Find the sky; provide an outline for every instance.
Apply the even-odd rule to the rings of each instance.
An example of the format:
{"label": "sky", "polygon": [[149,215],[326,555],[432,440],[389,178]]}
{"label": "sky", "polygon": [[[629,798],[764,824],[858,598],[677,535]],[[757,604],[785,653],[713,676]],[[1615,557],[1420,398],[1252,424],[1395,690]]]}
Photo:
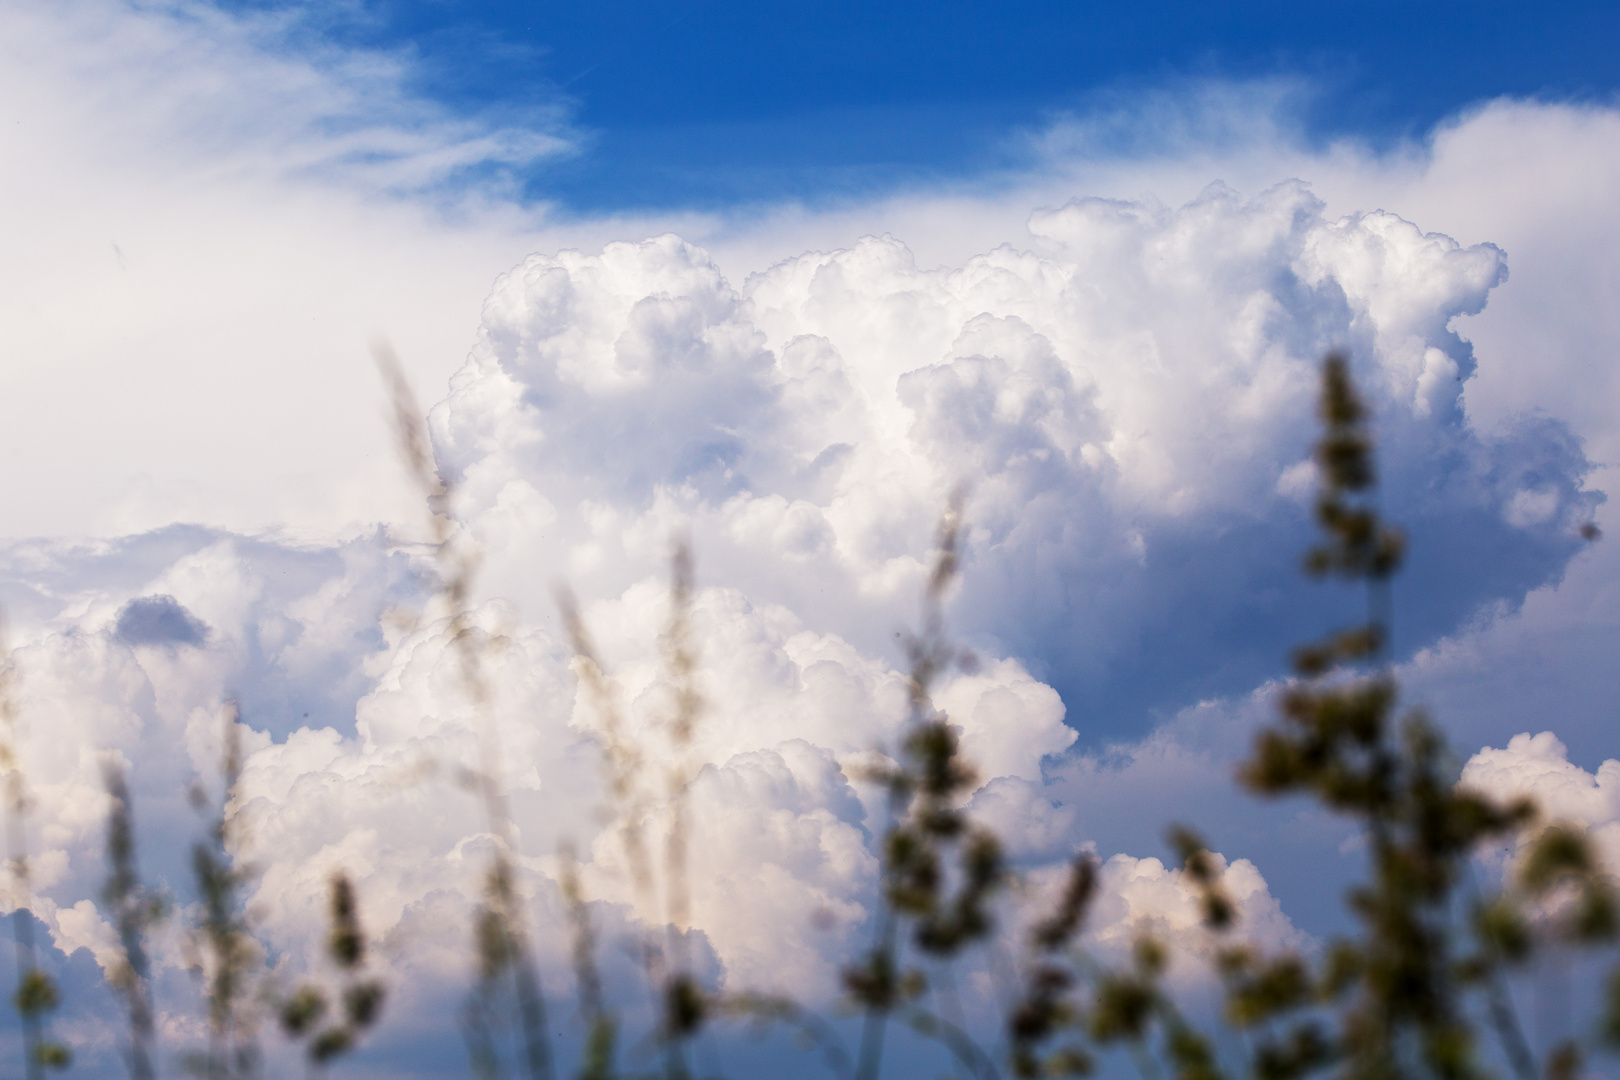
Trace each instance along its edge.
{"label": "sky", "polygon": [[[1619,17],[1606,5],[848,5],[598,4],[567,13],[516,4],[15,0],[0,9],[0,311],[7,393],[0,395],[0,586],[14,671],[15,743],[33,790],[31,911],[69,1002],[58,1023],[93,1074],[115,1070],[120,1027],[100,974],[118,955],[100,895],[103,754],[129,768],[145,868],[177,911],[154,942],[164,1052],[173,1058],[201,1038],[184,945],[194,779],[217,792],[222,702],[240,703],[247,757],[235,803],[256,926],[278,986],[318,971],[321,889],[335,866],[354,875],[392,999],[353,1075],[461,1075],[466,1066],[453,1015],[470,977],[466,930],[491,836],[456,775],[477,764],[481,715],[468,701],[421,495],[400,464],[372,351],[388,342],[415,388],[458,524],[452,551],[478,553],[471,619],[495,641],[485,672],[542,966],[568,1054],[578,1052],[557,850],[571,843],[604,942],[662,927],[666,913],[634,887],[603,768],[604,716],[578,683],[553,591],[572,588],[620,697],[628,736],[663,761],[671,685],[660,657],[670,536],[692,538],[703,711],[692,746],[693,950],[710,984],[835,997],[837,964],[871,934],[881,808],[857,766],[897,739],[905,712],[901,629],[916,625],[936,519],[953,489],[967,491],[962,577],[946,608],[952,634],[980,659],[936,691],[982,773],[970,807],[1001,832],[1037,900],[1077,847],[1107,860],[1092,943],[1117,950],[1149,919],[1197,955],[1196,901],[1162,843],[1165,823],[1193,819],[1209,836],[1255,941],[1310,950],[1344,924],[1336,903],[1361,854],[1342,824],[1303,805],[1256,803],[1230,780],[1257,726],[1270,719],[1289,647],[1356,617],[1357,597],[1297,574],[1311,532],[1313,392],[1322,353],[1345,348],[1376,412],[1384,510],[1412,540],[1395,596],[1393,652],[1407,701],[1428,706],[1449,735],[1460,777],[1496,794],[1534,793],[1620,858],[1616,750],[1620,350],[1620,117],[1611,47]],[[729,1069],[780,1068],[788,1042],[717,1041]],[[651,770],[636,808],[656,838],[672,811]],[[605,949],[609,989],[634,1001],[633,965]],[[965,977],[970,1011],[993,998],[983,966]]]}
{"label": "sky", "polygon": [[[364,5],[307,5],[322,35],[353,47],[409,50],[415,86],[458,109],[517,117],[544,113],[562,100],[582,140],[580,152],[521,175],[525,193],[590,213],[635,208],[719,208],[791,198],[820,202],[914,182],[981,182],[1029,164],[1022,138],[1061,116],[1158,86],[1196,79],[1298,81],[1291,117],[1312,141],[1347,136],[1382,145],[1420,135],[1460,109],[1497,95],[1600,101],[1614,86],[1611,45],[1620,17],[1602,5],[1338,3],[948,4],[608,3],[569,7],[513,2],[466,4],[406,0]],[[1120,130],[1114,136],[1128,145],[1145,133]],[[231,4],[238,11],[263,11],[266,4]]]}

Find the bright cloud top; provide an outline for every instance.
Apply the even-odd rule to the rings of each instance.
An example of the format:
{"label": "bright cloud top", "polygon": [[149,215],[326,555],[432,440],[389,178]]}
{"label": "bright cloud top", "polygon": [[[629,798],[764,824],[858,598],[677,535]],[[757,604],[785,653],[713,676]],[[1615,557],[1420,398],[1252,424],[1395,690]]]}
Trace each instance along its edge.
{"label": "bright cloud top", "polygon": [[1606,759],[1593,774],[1569,760],[1567,747],[1550,730],[1533,735],[1527,732],[1514,736],[1504,748],[1487,747],[1472,756],[1463,769],[1461,782],[1504,800],[1527,797],[1533,799],[1547,820],[1569,822],[1586,828],[1610,871],[1620,873],[1620,760]]}
{"label": "bright cloud top", "polygon": [[[460,511],[489,549],[497,591],[534,610],[542,605],[536,564],[610,595],[657,565],[672,526],[690,525],[707,573],[877,648],[917,594],[930,527],[953,486],[971,491],[968,572],[959,614],[972,636],[1039,665],[1070,700],[1100,694],[1104,724],[1130,723],[1146,703],[1142,674],[1157,664],[1170,701],[1205,688],[1206,661],[1235,666],[1252,685],[1284,647],[1288,603],[1256,600],[1268,592],[1290,598],[1312,481],[1307,455],[1316,364],[1329,348],[1348,348],[1379,408],[1393,502],[1441,546],[1466,531],[1472,549],[1512,551],[1481,576],[1473,559],[1435,561],[1408,623],[1424,635],[1442,632],[1494,595],[1516,596],[1557,571],[1593,505],[1579,448],[1557,424],[1528,425],[1485,440],[1466,423],[1460,391],[1476,360],[1450,320],[1479,310],[1506,273],[1502,252],[1486,244],[1466,248],[1385,212],[1330,220],[1306,186],[1291,182],[1248,199],[1217,185],[1181,209],[1085,199],[1031,217],[1029,247],[1002,246],[954,268],[922,269],[894,238],[867,238],[848,250],[793,257],[733,287],[705,253],[673,236],[530,259],[496,283],[474,351],[432,417],[441,460],[460,485]],[[1150,640],[1180,647],[1173,664],[1163,664]],[[1190,603],[1211,616],[1192,627],[1181,615]],[[1254,631],[1233,656],[1232,623]]]}

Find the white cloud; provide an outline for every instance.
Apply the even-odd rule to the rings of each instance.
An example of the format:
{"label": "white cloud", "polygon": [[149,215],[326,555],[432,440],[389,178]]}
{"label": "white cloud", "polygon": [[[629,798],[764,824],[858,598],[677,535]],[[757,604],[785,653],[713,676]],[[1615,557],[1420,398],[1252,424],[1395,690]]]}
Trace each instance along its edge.
{"label": "white cloud", "polygon": [[[1186,880],[1185,872],[1167,868],[1157,859],[1115,855],[1101,867],[1099,899],[1090,934],[1102,947],[1123,955],[1137,938],[1150,933],[1164,942],[1175,956],[1210,962],[1221,941],[1204,929],[1199,891]],[[1280,909],[1252,862],[1242,859],[1229,863],[1217,854],[1211,856],[1219,875],[1219,884],[1236,906],[1235,937],[1270,951],[1305,949],[1310,944]]]}
{"label": "white cloud", "polygon": [[545,208],[513,203],[504,168],[569,151],[573,138],[557,105],[545,105],[520,129],[464,118],[412,92],[409,57],[324,48],[289,15],[229,13],[201,0],[21,0],[0,10],[0,226],[8,240],[0,262],[0,321],[7,327],[9,391],[0,409],[9,461],[1,486],[9,535],[74,534],[118,535],[188,519],[243,530],[274,528],[324,536],[406,516],[410,497],[390,456],[367,344],[378,333],[392,337],[421,384],[437,388],[461,360],[490,280],[535,247],[600,235],[613,226],[561,227],[544,241]]}
{"label": "white cloud", "polygon": [[1535,735],[1524,733],[1513,736],[1504,748],[1487,747],[1474,754],[1464,766],[1460,783],[1505,801],[1525,797],[1533,799],[1546,820],[1570,822],[1585,827],[1599,854],[1613,873],[1620,873],[1620,760],[1605,760],[1593,774],[1568,760],[1568,748],[1549,730]]}
{"label": "white cloud", "polygon": [[[532,257],[496,282],[473,353],[432,415],[437,448],[459,482],[459,509],[490,545],[491,589],[533,613],[546,605],[537,564],[558,568],[587,593],[615,593],[662,562],[665,538],[677,523],[693,528],[705,575],[796,612],[872,650],[903,620],[924,572],[919,557],[948,490],[963,482],[972,490],[962,617],[966,633],[1041,666],[1063,694],[1124,693],[1104,702],[1115,732],[1152,706],[1181,705],[1215,664],[1234,672],[1213,689],[1231,693],[1275,665],[1287,628],[1240,640],[1213,628],[1265,594],[1298,595],[1292,567],[1306,526],[1292,474],[1309,443],[1316,363],[1327,348],[1349,346],[1380,409],[1392,503],[1411,504],[1432,535],[1468,530],[1476,547],[1515,547],[1520,554],[1477,582],[1464,564],[1440,565],[1406,622],[1420,638],[1447,630],[1479,604],[1541,584],[1570,552],[1594,497],[1580,489],[1584,460],[1557,428],[1528,427],[1485,438],[1465,422],[1460,374],[1477,362],[1452,320],[1480,310],[1506,270],[1500,249],[1460,244],[1383,211],[1331,219],[1305,185],[1290,181],[1248,198],[1215,184],[1182,208],[1084,198],[1032,215],[1029,235],[949,268],[923,269],[898,239],[866,237],[848,249],[802,254],[731,284],[708,253],[674,236]],[[1175,574],[1192,545],[1208,545],[1204,569]],[[1194,624],[1182,616],[1192,603],[1212,617]]]}
{"label": "white cloud", "polygon": [[[842,767],[895,740],[905,695],[891,635],[910,620],[935,514],[953,483],[972,483],[967,578],[951,612],[986,661],[938,690],[984,776],[972,803],[1034,875],[1088,839],[1109,854],[1097,934],[1121,942],[1146,918],[1196,939],[1191,893],[1150,853],[1164,817],[1192,819],[1233,857],[1225,872],[1256,932],[1282,945],[1302,940],[1275,897],[1323,906],[1322,870],[1289,853],[1331,851],[1343,833],[1321,816],[1243,807],[1228,778],[1268,693],[1244,697],[1309,620],[1291,622],[1293,554],[1304,528],[1314,362],[1328,345],[1350,345],[1378,405],[1393,500],[1422,519],[1414,541],[1457,565],[1414,581],[1397,628],[1428,645],[1402,673],[1472,745],[1547,723],[1594,762],[1612,725],[1615,561],[1609,542],[1568,561],[1571,527],[1592,514],[1615,536],[1614,511],[1581,489],[1581,450],[1609,464],[1620,449],[1610,401],[1620,329],[1609,310],[1620,121],[1612,110],[1499,102],[1394,155],[1297,149],[1268,97],[1215,100],[1202,121],[1161,125],[1157,153],[1106,156],[1071,126],[1053,132],[1041,169],[994,190],[912,192],[816,211],[783,206],[736,217],[558,222],[505,199],[486,168],[567,149],[559,113],[522,132],[468,122],[411,97],[403,58],[305,50],[282,25],[193,4],[84,3],[10,5],[0,17],[0,91],[21,120],[0,130],[0,292],[15,389],[0,406],[13,534],[100,533],[99,541],[9,543],[0,582],[21,643],[23,757],[36,792],[36,908],[62,946],[106,951],[95,909],[102,808],[96,753],[108,748],[132,762],[152,872],[184,890],[185,786],[215,768],[219,698],[238,693],[255,728],[246,784],[267,938],[302,959],[329,868],[350,867],[391,964],[452,990],[465,972],[463,926],[488,838],[454,768],[475,761],[476,733],[440,621],[398,617],[423,603],[418,564],[365,524],[416,512],[392,460],[363,346],[379,330],[401,345],[435,410],[435,436],[489,560],[479,624],[507,642],[493,669],[504,758],[540,922],[560,926],[550,858],[562,835],[581,843],[598,915],[613,931],[664,916],[638,899],[606,827],[594,726],[547,619],[553,578],[575,582],[640,737],[659,746],[661,566],[675,525],[697,539],[706,714],[695,741],[693,922],[731,981],[832,987],[836,952],[857,945],[875,892],[875,801]],[[1470,775],[1533,788],[1600,828],[1612,793],[1541,736],[1475,757]],[[163,596],[208,630],[198,645],[118,631],[129,601]],[[657,772],[647,772],[649,838],[668,820]],[[1098,747],[1139,733],[1150,705],[1176,717],[1149,738]],[[425,998],[400,1006],[425,1023],[444,1012]],[[565,940],[550,932],[544,960],[560,973]],[[209,524],[117,538],[183,517]]]}

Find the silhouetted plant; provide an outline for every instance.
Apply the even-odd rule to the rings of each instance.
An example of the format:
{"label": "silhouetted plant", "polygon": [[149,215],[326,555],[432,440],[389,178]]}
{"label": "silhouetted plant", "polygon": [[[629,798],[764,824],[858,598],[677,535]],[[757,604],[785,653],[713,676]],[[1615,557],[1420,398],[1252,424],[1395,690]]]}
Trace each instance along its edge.
{"label": "silhouetted plant", "polygon": [[664,872],[666,899],[666,971],[662,994],[666,1071],[673,1080],[689,1075],[686,1057],[688,1045],[704,1024],[709,1004],[692,971],[687,939],[690,919],[690,887],[688,877],[688,794],[692,776],[690,752],[695,726],[704,704],[695,682],[698,663],[692,629],[693,565],[690,546],[684,539],[676,539],[671,551],[670,620],[662,639],[664,658],[674,700],[666,719],[671,752],[666,782],[669,813]]}
{"label": "silhouetted plant", "polygon": [[844,971],[844,986],[852,1002],[865,1013],[856,1078],[870,1080],[880,1073],[886,1026],[897,1015],[919,1034],[944,1043],[973,1073],[983,1074],[989,1061],[959,1026],[920,1004],[931,983],[925,970],[908,960],[909,947],[944,970],[965,947],[988,938],[995,929],[991,903],[1008,878],[1000,843],[994,832],[973,821],[960,805],[976,785],[977,772],[960,750],[958,730],[932,703],[931,692],[938,677],[954,665],[974,667],[972,655],[954,647],[945,632],[943,604],[958,571],[964,493],[954,491],[936,532],[936,553],[924,594],[921,632],[902,635],[909,663],[908,716],[895,762],[868,771],[866,778],[884,787],[889,821],[883,837],[879,912],[875,940],[865,957]]}
{"label": "silhouetted plant", "polygon": [[469,536],[457,529],[452,514],[455,491],[435,467],[423,415],[395,354],[386,344],[377,343],[373,356],[388,389],[397,450],[410,478],[426,500],[440,580],[439,594],[450,616],[449,634],[459,666],[462,688],[472,706],[478,729],[479,767],[460,771],[462,782],[480,797],[495,845],[483,879],[481,901],[474,919],[478,980],[463,1009],[463,1027],[474,1069],[480,1076],[495,1077],[502,1073],[497,1034],[505,1013],[502,1003],[509,990],[514,1008],[521,1059],[530,1080],[551,1080],[554,1060],[547,1031],[545,1002],[529,936],[527,914],[518,881],[517,836],[500,773],[502,758],[491,687],[485,667],[489,637],[476,625],[468,608],[480,557]]}
{"label": "silhouetted plant", "polygon": [[108,981],[123,997],[129,1025],[128,1067],[133,1080],[151,1080],[154,1076],[154,1019],[146,941],[148,930],[165,916],[167,906],[162,897],[151,892],[141,880],[138,866],[133,804],[121,760],[110,753],[103,758],[102,773],[109,800],[106,834],[106,857],[110,872],[101,894],[118,934],[121,955],[108,973]]}
{"label": "silhouetted plant", "polygon": [[586,1025],[586,1033],[579,1074],[580,1080],[609,1080],[613,1076],[618,1024],[617,1019],[607,1006],[595,955],[596,939],[588,905],[580,884],[576,857],[571,846],[564,844],[559,852],[560,884],[567,905],[572,933],[571,957],[575,976],[580,1014]]}
{"label": "silhouetted plant", "polygon": [[[602,665],[572,592],[560,584],[554,594],[574,654],[573,669],[597,716],[597,737],[602,752],[611,807],[607,808],[625,856],[635,897],[644,911],[655,909],[653,875],[641,829],[646,803],[638,780],[645,759],[639,746],[627,734],[617,692]],[[596,942],[572,847],[564,846],[562,867],[564,896],[568,903],[573,934],[572,957],[582,1016],[588,1024],[586,1050],[581,1067],[581,1080],[603,1080],[614,1075],[619,1021],[603,997],[595,957]],[[644,934],[635,943],[634,952],[655,995],[662,982],[663,954]]]}
{"label": "silhouetted plant", "polygon": [[[1325,361],[1319,414],[1326,430],[1314,456],[1322,480],[1315,512],[1326,538],[1307,555],[1306,571],[1365,583],[1369,600],[1367,621],[1295,652],[1298,679],[1282,696],[1282,724],[1261,733],[1240,779],[1264,796],[1301,792],[1359,823],[1367,844],[1372,880],[1351,890],[1348,904],[1363,928],[1359,937],[1334,942],[1319,980],[1321,996],[1336,1007],[1335,1029],[1325,1033],[1315,1020],[1290,1028],[1293,1043],[1268,1045],[1269,1060],[1294,1075],[1333,1059],[1347,1078],[1432,1075],[1461,1078],[1482,1074],[1475,1029],[1465,1004],[1469,990],[1495,978],[1512,952],[1499,930],[1511,918],[1509,894],[1493,902],[1496,915],[1475,923],[1486,934],[1476,955],[1461,952],[1467,933],[1459,890],[1474,852],[1485,842],[1513,835],[1531,823],[1536,811],[1527,800],[1506,804],[1457,786],[1442,736],[1419,708],[1394,721],[1398,690],[1390,671],[1379,663],[1388,635],[1388,581],[1401,563],[1401,536],[1382,523],[1371,498],[1377,480],[1366,413],[1342,356]],[[1493,1011],[1506,1053],[1523,1076],[1535,1073],[1502,992]],[[1305,1007],[1310,1000],[1304,993],[1274,1003],[1273,1013]],[[1584,841],[1569,829],[1542,834],[1565,837],[1569,851],[1584,850]],[[1588,897],[1607,896],[1588,871]]]}
{"label": "silhouetted plant", "polygon": [[201,913],[190,946],[195,971],[203,980],[208,1030],[207,1049],[186,1058],[187,1071],[209,1080],[233,1080],[256,1076],[261,1068],[251,970],[262,958],[261,946],[253,936],[240,895],[240,887],[252,878],[253,868],[238,858],[243,841],[242,825],[233,805],[242,770],[241,729],[235,704],[228,702],[222,711],[221,791],[217,804],[212,804],[201,782],[193,784],[188,795],[198,813],[212,813],[205,838],[192,845],[193,881],[201,902]]}
{"label": "silhouetted plant", "polygon": [[[691,743],[705,703],[697,685],[698,660],[692,627],[693,565],[689,543],[678,537],[671,548],[670,618],[660,641],[672,698],[662,724],[669,746],[664,786],[668,819],[662,873],[665,940],[661,946],[644,937],[636,951],[659,1004],[657,1039],[667,1076],[673,1079],[689,1076],[688,1048],[712,1014],[739,1012],[704,990],[694,975],[686,939],[690,917],[688,792],[692,780]],[[647,756],[626,734],[616,691],[601,664],[587,628],[570,591],[559,586],[556,598],[575,654],[574,671],[595,707],[613,813],[638,900],[647,908],[655,908],[654,868],[642,840],[640,820],[647,803],[639,781]],[[583,998],[589,999],[593,966],[581,967],[589,941],[589,919],[569,860],[565,890],[574,911],[576,972]],[[588,1066],[611,1071],[615,1020],[605,1009],[593,1008],[585,1001],[592,1029]]]}
{"label": "silhouetted plant", "polygon": [[331,876],[329,886],[329,930],[326,940],[326,956],[340,974],[341,986],[331,997],[339,1003],[335,1015],[328,1019],[330,1008],[328,991],[308,980],[280,1005],[279,1018],[283,1031],[293,1039],[308,1039],[306,1053],[311,1065],[322,1069],[341,1054],[349,1051],[380,1016],[387,991],[381,980],[365,975],[367,941],[359,921],[355,888],[347,875],[340,870]]}
{"label": "silhouetted plant", "polygon": [[[1161,1075],[1160,1061],[1179,1080],[1209,1080],[1231,1072],[1264,1080],[1291,1080],[1328,1069],[1346,1080],[1484,1077],[1490,1072],[1481,1055],[1472,1005],[1480,1001],[1506,1059],[1521,1079],[1578,1075],[1585,1051],[1574,1040],[1550,1049],[1539,1064],[1517,1023],[1505,975],[1530,963],[1540,944],[1560,941],[1587,950],[1616,936],[1617,912],[1612,890],[1578,827],[1541,823],[1528,799],[1504,803],[1457,785],[1443,738],[1420,709],[1394,721],[1399,689],[1382,658],[1388,636],[1389,580],[1400,564],[1404,540],[1381,520],[1374,501],[1376,471],[1367,413],[1341,356],[1330,356],[1323,365],[1319,414],[1325,429],[1314,456],[1322,482],[1314,513],[1325,537],[1306,557],[1306,572],[1361,583],[1368,593],[1366,621],[1295,652],[1296,680],[1281,693],[1281,723],[1261,732],[1239,779],[1261,796],[1304,795],[1358,823],[1367,845],[1371,879],[1349,891],[1349,908],[1362,927],[1355,937],[1332,941],[1319,963],[1288,951],[1272,955],[1229,939],[1239,915],[1202,840],[1185,828],[1169,833],[1188,882],[1199,894],[1204,926],[1217,942],[1215,969],[1224,990],[1223,1023],[1243,1035],[1241,1060],[1222,1061],[1161,988],[1164,948],[1150,938],[1138,939],[1131,965],[1115,970],[1097,964],[1076,943],[1094,886],[1094,865],[1087,855],[1076,860],[1059,910],[1035,928],[1022,996],[1008,1019],[1012,1071],[1023,1077],[1085,1074],[1094,1066],[1086,1042],[1128,1045],[1148,1078]],[[1469,895],[1470,863],[1484,843],[1530,837],[1500,893],[1484,898]],[[1616,971],[1599,1038],[1620,1045],[1620,977]]]}
{"label": "silhouetted plant", "polygon": [[71,1063],[72,1053],[66,1045],[51,1038],[49,1031],[49,1016],[61,1003],[53,978],[38,966],[30,904],[32,894],[26,823],[31,804],[26,778],[16,751],[18,717],[15,699],[15,682],[19,676],[9,649],[5,648],[4,621],[0,619],[0,648],[6,657],[0,669],[0,769],[4,769],[9,874],[11,886],[18,983],[13,1002],[21,1020],[24,1035],[25,1075],[29,1080],[39,1080],[45,1068],[65,1068]]}
{"label": "silhouetted plant", "polygon": [[1010,1068],[1015,1076],[1024,1078],[1090,1075],[1096,1062],[1084,1039],[1080,1008],[1070,993],[1078,981],[1068,957],[1080,934],[1097,888],[1097,861],[1088,851],[1074,857],[1059,904],[1050,916],[1036,924],[1029,934],[1028,947],[1032,955],[1020,997],[1009,1012],[1006,1026]]}

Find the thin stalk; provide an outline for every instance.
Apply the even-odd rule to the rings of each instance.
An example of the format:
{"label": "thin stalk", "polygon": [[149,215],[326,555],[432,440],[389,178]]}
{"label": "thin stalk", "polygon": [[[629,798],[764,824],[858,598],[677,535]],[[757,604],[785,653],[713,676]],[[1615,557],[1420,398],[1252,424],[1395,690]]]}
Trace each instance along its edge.
{"label": "thin stalk", "polygon": [[502,947],[511,973],[523,1043],[523,1054],[531,1080],[551,1080],[555,1068],[547,1030],[545,1001],[527,930],[527,921],[516,880],[518,843],[509,805],[500,777],[503,758],[493,707],[493,694],[484,667],[485,640],[467,611],[479,559],[468,538],[458,530],[451,515],[454,489],[435,468],[431,443],[419,406],[397,357],[388,345],[378,342],[373,349],[374,359],[389,391],[393,425],[400,459],[427,502],[442,581],[441,593],[451,613],[451,639],[459,661],[462,686],[479,720],[479,771],[476,781],[489,829],[498,846],[488,877],[487,911],[501,922]]}
{"label": "thin stalk", "polygon": [[23,821],[25,799],[18,769],[13,767],[7,777],[7,789],[9,862],[14,891],[12,919],[15,943],[19,1010],[24,1038],[26,1080],[39,1080],[44,1074],[39,1052],[41,1043],[42,1025],[37,1011],[25,1008],[21,1004],[24,989],[37,972],[36,952],[31,913],[26,904],[31,892]]}
{"label": "thin stalk", "polygon": [[133,805],[124,771],[116,758],[110,755],[103,760],[104,783],[110,799],[106,846],[111,872],[103,894],[114,916],[124,956],[111,980],[124,997],[129,1021],[128,1063],[133,1080],[151,1080],[155,1075],[152,1050],[155,1036],[148,963],[144,942],[145,930],[158,915],[157,907],[142,885],[137,864]]}
{"label": "thin stalk", "polygon": [[18,712],[13,693],[17,672],[5,640],[3,613],[0,613],[0,656],[5,657],[0,672],[0,767],[5,768],[5,797],[7,824],[8,861],[13,898],[13,930],[16,949],[17,989],[14,999],[23,1028],[25,1059],[24,1072],[27,1080],[40,1080],[46,1063],[67,1064],[67,1049],[45,1040],[45,1015],[58,1004],[54,983],[38,965],[30,902],[32,898],[30,869],[27,848],[26,821],[30,803],[25,776],[16,749],[18,730]]}
{"label": "thin stalk", "polygon": [[[595,710],[612,815],[618,823],[618,834],[631,879],[637,910],[650,914],[657,908],[651,864],[640,826],[647,805],[640,788],[640,776],[645,758],[639,747],[626,736],[623,710],[613,681],[606,673],[572,592],[560,583],[553,592],[574,654],[574,672],[580,684],[585,688]],[[663,957],[647,935],[638,935],[638,956],[655,1016],[658,1012],[660,991],[663,981]]]}
{"label": "thin stalk", "polygon": [[686,937],[690,921],[690,891],[688,859],[688,798],[691,776],[691,744],[703,701],[696,684],[697,656],[692,640],[691,611],[694,590],[693,561],[689,542],[679,537],[673,542],[671,559],[670,622],[664,638],[665,663],[674,684],[675,704],[669,723],[673,763],[669,775],[670,825],[666,843],[666,951],[669,959],[665,985],[666,1035],[666,1074],[673,1080],[684,1080],[690,1073],[686,1058],[686,1046],[703,1021],[701,1014],[689,1015],[697,1000]]}
{"label": "thin stalk", "polygon": [[[869,1006],[864,1018],[857,1062],[856,1080],[875,1080],[880,1074],[883,1049],[891,1004]],[[880,958],[879,963],[893,978],[898,929],[898,918],[886,901],[882,901],[879,932],[874,948],[874,955]]]}
{"label": "thin stalk", "polygon": [[[240,908],[237,890],[245,872],[236,866],[231,847],[240,845],[240,826],[231,804],[237,792],[242,768],[241,736],[236,704],[227,701],[222,710],[222,786],[218,816],[210,822],[206,839],[192,845],[192,867],[203,909],[200,931],[203,945],[212,956],[212,970],[206,989],[209,1034],[201,1070],[209,1077],[247,1076],[256,1072],[258,1059],[251,1020],[240,1015],[240,1000],[247,990],[245,976],[254,948]],[[191,802],[200,812],[208,802],[200,783],[191,790]]]}
{"label": "thin stalk", "polygon": [[[908,638],[906,643],[910,661],[907,731],[919,729],[931,712],[930,689],[935,678],[954,659],[945,639],[943,606],[946,593],[957,572],[964,491],[959,488],[952,492],[936,531],[937,553],[924,591],[921,634]],[[900,945],[898,916],[889,900],[890,872],[885,851],[885,865],[879,879],[879,903],[881,914],[868,969],[889,981],[878,999],[869,1002],[863,1024],[856,1080],[875,1080],[880,1073],[888,1019],[897,1002],[900,974],[898,968]],[[892,776],[888,783],[887,818],[883,834],[885,843],[907,813],[912,800],[910,785]]]}

